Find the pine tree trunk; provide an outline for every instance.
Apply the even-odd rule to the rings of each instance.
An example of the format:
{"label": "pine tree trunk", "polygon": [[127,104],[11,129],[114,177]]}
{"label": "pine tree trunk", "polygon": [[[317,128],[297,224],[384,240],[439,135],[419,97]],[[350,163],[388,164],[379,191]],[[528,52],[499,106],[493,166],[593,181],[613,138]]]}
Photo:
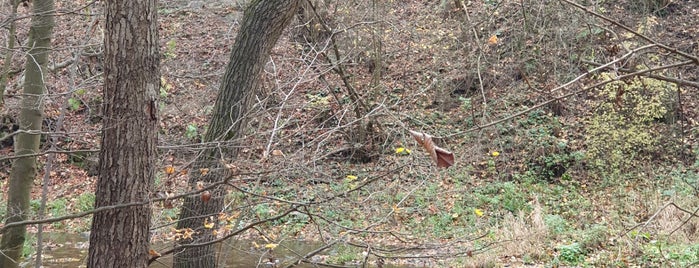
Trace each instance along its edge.
{"label": "pine tree trunk", "polygon": [[[208,130],[204,137],[205,142],[234,140],[241,137],[247,123],[245,116],[251,103],[251,98],[257,89],[263,68],[273,47],[297,10],[300,0],[256,0],[251,2],[246,12],[231,53],[230,59],[221,84]],[[205,202],[198,196],[191,196],[185,199],[177,229],[191,228],[197,234],[190,240],[179,241],[178,246],[194,243],[205,243],[214,239],[211,230],[203,227],[205,220],[212,216],[215,220],[217,214],[223,210],[225,191],[221,189],[214,191],[212,200]],[[226,148],[217,148],[204,151],[195,162],[193,170],[207,168],[212,171],[202,176],[199,172],[190,172],[190,184],[193,188],[199,182],[211,183],[225,179],[224,169],[219,162],[220,159],[235,159],[237,155],[236,147],[240,145],[234,143]],[[206,246],[188,247],[175,254],[174,267],[180,268],[205,267],[217,267],[215,245]]]}
{"label": "pine tree trunk", "polygon": [[[6,223],[26,220],[29,207],[30,197],[33,181],[37,173],[36,155],[40,149],[40,132],[42,124],[42,116],[44,92],[46,76],[46,67],[50,51],[52,30],[54,26],[54,0],[33,0],[33,13],[29,37],[25,74],[24,92],[19,119],[20,129],[26,131],[16,135],[15,146],[15,155],[32,155],[16,159],[13,163],[10,176],[7,205],[7,216]],[[9,228],[3,233],[0,245],[0,267],[18,267],[19,260],[26,237],[26,226],[18,226]]]}
{"label": "pine tree trunk", "polygon": [[[157,0],[121,0],[105,2],[106,15],[104,89],[104,113],[95,208],[147,200],[151,193],[155,170],[155,162],[157,151],[157,101],[160,79],[157,16]],[[102,211],[93,215],[88,262],[88,267],[147,267],[150,232],[151,209],[149,205],[142,205]]]}

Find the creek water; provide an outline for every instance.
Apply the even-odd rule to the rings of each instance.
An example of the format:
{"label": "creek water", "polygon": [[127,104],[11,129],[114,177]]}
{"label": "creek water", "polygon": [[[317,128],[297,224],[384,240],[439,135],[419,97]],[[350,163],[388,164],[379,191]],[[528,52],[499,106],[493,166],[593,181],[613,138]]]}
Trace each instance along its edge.
{"label": "creek water", "polygon": [[[265,264],[271,259],[280,261],[278,267],[284,267],[304,255],[321,247],[322,243],[299,241],[283,241],[271,254],[268,250],[255,249],[253,241],[244,240],[232,241],[220,247],[221,257],[226,260],[220,266],[230,268],[271,267]],[[87,255],[88,245],[87,239],[84,235],[72,233],[48,233],[44,243],[46,247],[43,254],[43,267],[49,268],[68,267],[85,267],[85,260]],[[159,259],[149,268],[171,268],[172,256],[166,256]],[[331,248],[316,256],[317,259],[321,260],[340,254]],[[172,245],[157,244],[152,247],[161,252],[167,250]],[[293,267],[304,268],[319,267],[311,264],[303,263]],[[398,266],[385,264],[383,268],[408,268],[414,266]],[[25,267],[33,267],[35,260],[28,260]],[[345,265],[349,267],[356,267],[351,265]]]}

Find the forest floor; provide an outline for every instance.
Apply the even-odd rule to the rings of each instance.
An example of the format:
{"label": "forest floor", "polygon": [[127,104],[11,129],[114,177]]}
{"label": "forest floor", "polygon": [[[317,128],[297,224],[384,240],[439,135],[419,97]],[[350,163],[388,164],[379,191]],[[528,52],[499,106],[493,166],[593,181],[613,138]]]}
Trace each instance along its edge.
{"label": "forest floor", "polygon": [[[277,45],[267,66],[239,157],[230,161],[240,173],[230,191],[222,218],[235,219],[238,227],[282,212],[293,202],[314,203],[280,220],[268,222],[237,237],[251,241],[251,251],[270,254],[274,251],[257,246],[293,239],[334,243],[332,248],[313,257],[313,261],[341,264],[388,262],[428,267],[571,266],[661,267],[699,264],[699,220],[695,212],[699,209],[699,72],[696,63],[654,72],[657,79],[625,78],[607,85],[585,88],[632,71],[688,60],[667,50],[647,48],[609,69],[591,70],[650,42],[562,1],[476,1],[457,7],[453,1],[389,1],[378,5],[343,3],[318,4],[321,21],[296,19]],[[189,173],[206,171],[189,168],[200,147],[236,33],[244,14],[238,1],[162,1],[159,12],[162,63],[159,160],[154,194],[187,192]],[[57,2],[64,15],[58,16],[51,62],[56,64],[76,59],[74,63],[52,71],[45,113],[45,131],[66,133],[46,138],[42,150],[56,149],[76,152],[56,155],[50,170],[46,169],[47,154],[39,158],[42,169],[38,178],[49,172],[48,216],[61,216],[91,209],[94,201],[95,169],[100,137],[101,72],[100,55],[102,35],[101,6],[84,7],[89,1]],[[676,0],[660,7],[629,0],[598,4],[591,9],[667,46],[697,57],[699,51],[699,1]],[[172,242],[180,202],[154,204],[154,243]],[[434,136],[437,144],[456,155],[454,166],[438,169],[407,130],[420,131]],[[19,74],[11,77],[2,118],[12,118],[17,115],[23,57],[15,56],[12,68]],[[48,232],[87,232],[90,217],[44,225]],[[37,179],[31,207],[38,209],[41,197],[41,179]],[[0,160],[0,179],[9,177],[11,161]],[[20,20],[17,39],[26,40],[28,20]],[[0,155],[12,156],[12,147],[4,142]],[[0,180],[5,193],[7,178]],[[81,9],[79,16],[67,11]],[[3,119],[3,127],[13,124]]]}

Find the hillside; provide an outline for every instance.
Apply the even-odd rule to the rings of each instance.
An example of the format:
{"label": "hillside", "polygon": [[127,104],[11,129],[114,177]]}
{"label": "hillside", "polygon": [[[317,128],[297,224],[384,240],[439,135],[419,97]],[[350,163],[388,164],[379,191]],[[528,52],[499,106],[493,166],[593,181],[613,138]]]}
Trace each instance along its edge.
{"label": "hillside", "polygon": [[[690,0],[656,1],[585,1],[588,12],[567,1],[409,1],[314,1],[314,9],[306,5],[279,42],[267,66],[245,139],[237,143],[243,147],[239,159],[224,159],[235,179],[230,185],[227,209],[218,218],[226,234],[245,224],[275,216],[294,204],[305,204],[302,209],[236,236],[261,245],[297,239],[331,244],[330,249],[314,255],[313,261],[337,264],[385,263],[451,267],[548,266],[684,266],[699,263],[699,251],[696,212],[699,208],[699,61],[699,2]],[[223,145],[201,143],[243,11],[242,1],[160,1],[162,74],[160,94],[160,153],[155,195],[186,193],[188,173],[207,171],[189,169],[200,148]],[[57,144],[44,144],[44,151],[73,151],[57,154],[49,174],[49,216],[59,216],[92,209],[101,123],[101,6],[80,0],[59,4],[49,91],[45,104],[45,141],[58,136]],[[179,201],[155,204],[153,241],[157,244],[171,242],[179,233],[171,228],[178,215]],[[15,55],[3,113],[4,132],[10,134],[17,111],[24,58]],[[454,153],[454,166],[439,169],[408,131],[430,133],[438,146]],[[83,232],[89,230],[89,217],[45,226],[51,232]],[[10,159],[0,157],[0,178],[9,178]],[[29,20],[19,20],[18,41],[26,40]],[[1,154],[12,157],[12,146],[4,140]],[[255,253],[273,254],[273,250],[250,246]],[[37,180],[34,199],[40,199],[41,183]],[[28,15],[29,8],[20,8],[20,15]],[[1,179],[3,189],[7,189],[7,179]],[[44,168],[48,157],[39,158]]]}

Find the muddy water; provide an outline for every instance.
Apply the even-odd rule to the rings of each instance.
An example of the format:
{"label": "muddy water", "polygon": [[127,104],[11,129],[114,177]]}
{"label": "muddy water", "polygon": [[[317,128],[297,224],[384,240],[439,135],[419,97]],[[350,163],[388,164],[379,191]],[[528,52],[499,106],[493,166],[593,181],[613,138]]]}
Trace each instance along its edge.
{"label": "muddy water", "polygon": [[[306,254],[320,247],[321,243],[316,243],[296,241],[289,241],[283,242],[271,253],[265,250],[255,249],[253,241],[233,241],[225,245],[221,245],[222,258],[226,260],[222,267],[233,268],[270,267],[265,264],[271,260],[280,262],[278,267],[283,267],[296,260],[301,256]],[[47,235],[45,243],[47,247],[44,252],[43,257],[43,267],[51,268],[66,267],[85,267],[85,261],[88,246],[87,239],[84,235],[63,233],[52,233]],[[158,259],[159,262],[149,266],[152,268],[167,268],[171,267],[172,258],[169,256]],[[332,249],[330,249],[315,257],[318,260],[339,254]],[[161,244],[152,246],[158,251],[165,251],[169,246]],[[294,267],[304,268],[317,267],[310,264],[302,264]],[[384,265],[385,268],[408,268],[411,266],[400,266]],[[34,267],[33,259],[30,265],[28,262],[26,267]]]}

